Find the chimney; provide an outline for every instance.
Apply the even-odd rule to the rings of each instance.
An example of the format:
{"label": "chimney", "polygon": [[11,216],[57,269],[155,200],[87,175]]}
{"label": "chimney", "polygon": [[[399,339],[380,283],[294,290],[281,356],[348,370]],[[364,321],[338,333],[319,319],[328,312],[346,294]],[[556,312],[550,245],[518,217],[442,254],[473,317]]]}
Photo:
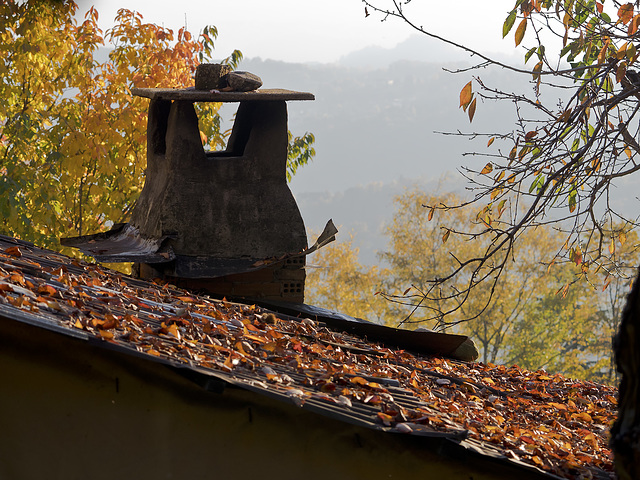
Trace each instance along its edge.
{"label": "chimney", "polygon": [[[305,255],[319,247],[307,248],[306,230],[297,205],[286,181],[286,170],[288,138],[286,101],[295,100],[314,100],[313,94],[279,89],[265,89],[248,92],[186,89],[134,88],[132,94],[150,99],[147,138],[147,166],[145,184],[128,223],[115,225],[109,232],[79,237],[61,239],[61,244],[75,247],[103,262],[134,262],[133,275],[145,279],[162,279],[179,286],[207,291],[212,294],[293,302],[304,302]],[[225,151],[204,152],[200,136],[194,102],[239,102],[232,131]],[[336,237],[332,223],[321,241],[326,243]]]}

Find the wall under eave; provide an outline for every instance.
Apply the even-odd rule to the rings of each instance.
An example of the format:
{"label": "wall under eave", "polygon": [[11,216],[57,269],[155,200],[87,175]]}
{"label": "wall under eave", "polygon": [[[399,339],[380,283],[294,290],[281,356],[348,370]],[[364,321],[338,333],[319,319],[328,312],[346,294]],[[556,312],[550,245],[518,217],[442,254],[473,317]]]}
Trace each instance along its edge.
{"label": "wall under eave", "polygon": [[221,394],[207,392],[163,365],[90,345],[86,342],[0,317],[0,479],[120,480],[203,479],[336,479],[517,479],[544,478],[534,473],[484,460],[476,455],[463,455],[455,459],[432,451],[441,443],[413,436],[385,433],[340,422],[255,393],[230,387]]}

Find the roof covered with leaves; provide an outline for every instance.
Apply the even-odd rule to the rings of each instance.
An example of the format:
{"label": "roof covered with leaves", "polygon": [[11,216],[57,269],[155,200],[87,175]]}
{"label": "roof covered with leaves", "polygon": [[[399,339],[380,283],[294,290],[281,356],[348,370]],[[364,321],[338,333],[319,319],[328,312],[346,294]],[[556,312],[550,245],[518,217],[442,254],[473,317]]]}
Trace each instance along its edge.
{"label": "roof covered with leaves", "polygon": [[396,434],[436,437],[495,459],[563,478],[609,478],[613,469],[607,431],[615,416],[617,391],[612,387],[511,367],[462,362],[386,346],[358,334],[357,330],[342,331],[317,320],[275,313],[261,307],[198,296],[171,286],[144,282],[6,237],[0,237],[0,319],[23,322],[93,342],[98,346],[121,351],[173,366],[212,391],[230,384],[294,404],[300,408],[362,426]]}

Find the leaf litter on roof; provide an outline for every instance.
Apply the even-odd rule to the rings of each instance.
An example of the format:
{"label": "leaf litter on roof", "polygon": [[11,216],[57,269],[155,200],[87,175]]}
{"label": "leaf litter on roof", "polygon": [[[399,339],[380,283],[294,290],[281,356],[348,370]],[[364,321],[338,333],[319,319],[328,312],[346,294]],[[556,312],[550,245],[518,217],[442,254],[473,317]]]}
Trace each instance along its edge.
{"label": "leaf litter on roof", "polygon": [[402,434],[442,434],[479,441],[508,458],[565,478],[609,478],[613,469],[607,434],[616,414],[616,388],[537,371],[533,372],[510,366],[462,362],[390,348],[354,335],[332,330],[320,322],[275,314],[259,307],[198,296],[172,286],[139,281],[100,267],[27,245],[0,245],[0,294],[0,307],[18,309],[45,321],[157,358],[225,375],[230,380],[287,398],[299,407],[323,404],[346,413],[345,418]]}

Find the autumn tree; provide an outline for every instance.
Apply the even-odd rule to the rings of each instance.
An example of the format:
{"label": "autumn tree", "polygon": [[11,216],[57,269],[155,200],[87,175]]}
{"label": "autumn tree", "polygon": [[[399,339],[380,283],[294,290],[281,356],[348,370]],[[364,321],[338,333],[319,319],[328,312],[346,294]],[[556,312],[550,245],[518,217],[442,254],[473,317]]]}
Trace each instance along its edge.
{"label": "autumn tree", "polygon": [[361,265],[358,258],[359,249],[353,245],[353,237],[346,241],[340,241],[329,244],[313,254],[307,266],[306,289],[306,303],[319,306],[359,318],[363,318],[378,323],[383,323],[389,318],[389,303],[376,294],[382,287],[382,282],[388,272],[382,267]]}
{"label": "autumn tree", "polygon": [[[561,234],[548,227],[539,227],[527,234],[517,246],[500,283],[491,291],[488,284],[478,288],[456,313],[459,323],[449,329],[469,336],[476,342],[482,362],[514,364],[536,370],[541,368],[579,378],[612,382],[610,341],[612,333],[608,304],[592,289],[564,288],[572,273],[557,265],[550,267],[543,262],[548,253],[558,242]],[[388,240],[387,248],[378,254],[382,266],[367,266],[359,263],[353,240],[329,245],[314,255],[308,267],[307,288],[307,302],[370,320],[412,328],[418,323],[437,330],[441,325],[437,322],[426,322],[430,312],[442,309],[445,301],[455,301],[456,288],[464,288],[464,284],[443,283],[440,302],[430,306],[421,294],[437,271],[455,267],[457,261],[450,251],[481,252],[487,240],[481,236],[466,239],[456,235],[450,236],[440,222],[454,228],[475,221],[482,232],[483,221],[475,219],[472,208],[443,211],[425,209],[423,205],[462,201],[454,194],[433,195],[415,188],[395,197],[395,213],[385,230]],[[418,300],[425,301],[419,309],[415,305]]]}
{"label": "autumn tree", "polygon": [[[564,286],[572,280],[571,273],[558,266],[549,267],[545,262],[548,252],[557,246],[563,235],[548,227],[540,226],[525,233],[514,250],[502,274],[501,282],[494,285],[486,283],[475,289],[446,322],[453,330],[470,336],[476,342],[483,362],[515,364],[532,369],[543,368],[584,379],[609,378],[610,359],[611,319],[603,299],[599,298],[594,289],[568,289]],[[385,288],[383,296],[392,301],[386,318],[393,324],[423,324],[438,329],[446,324],[436,321],[427,322],[431,312],[454,307],[445,302],[460,302],[457,292],[465,287],[467,280],[456,276],[458,283],[442,282],[438,300],[432,304],[423,295],[433,277],[439,273],[456,267],[458,251],[468,255],[481,254],[489,240],[480,233],[486,228],[485,219],[477,217],[471,207],[450,210],[426,209],[423,205],[457,204],[463,201],[455,195],[432,195],[415,188],[396,198],[394,216],[386,230],[389,242],[386,251],[380,254],[380,259],[389,264],[383,282]],[[478,234],[466,237],[451,234],[449,229],[465,227],[474,223]],[[571,314],[577,305],[581,306],[580,315]],[[551,305],[555,310],[545,311]],[[614,301],[620,303],[620,296]]]}
{"label": "autumn tree", "polygon": [[[114,27],[104,33],[98,28],[98,11],[91,7],[81,24],[76,21],[77,6],[73,1],[7,0],[0,5],[0,190],[0,232],[58,249],[57,237],[80,235],[106,229],[112,224],[126,219],[142,188],[146,163],[146,128],[148,101],[131,95],[132,87],[186,87],[192,85],[197,64],[211,61],[217,30],[207,26],[197,37],[182,28],[175,35],[172,30],[143,22],[142,14],[122,9],[117,14]],[[204,148],[215,150],[223,147],[227,136],[218,111],[220,103],[196,103]],[[313,135],[290,138],[289,174],[313,157]],[[223,61],[236,68],[243,56],[236,49]],[[98,61],[98,48],[109,47],[108,60]]]}

